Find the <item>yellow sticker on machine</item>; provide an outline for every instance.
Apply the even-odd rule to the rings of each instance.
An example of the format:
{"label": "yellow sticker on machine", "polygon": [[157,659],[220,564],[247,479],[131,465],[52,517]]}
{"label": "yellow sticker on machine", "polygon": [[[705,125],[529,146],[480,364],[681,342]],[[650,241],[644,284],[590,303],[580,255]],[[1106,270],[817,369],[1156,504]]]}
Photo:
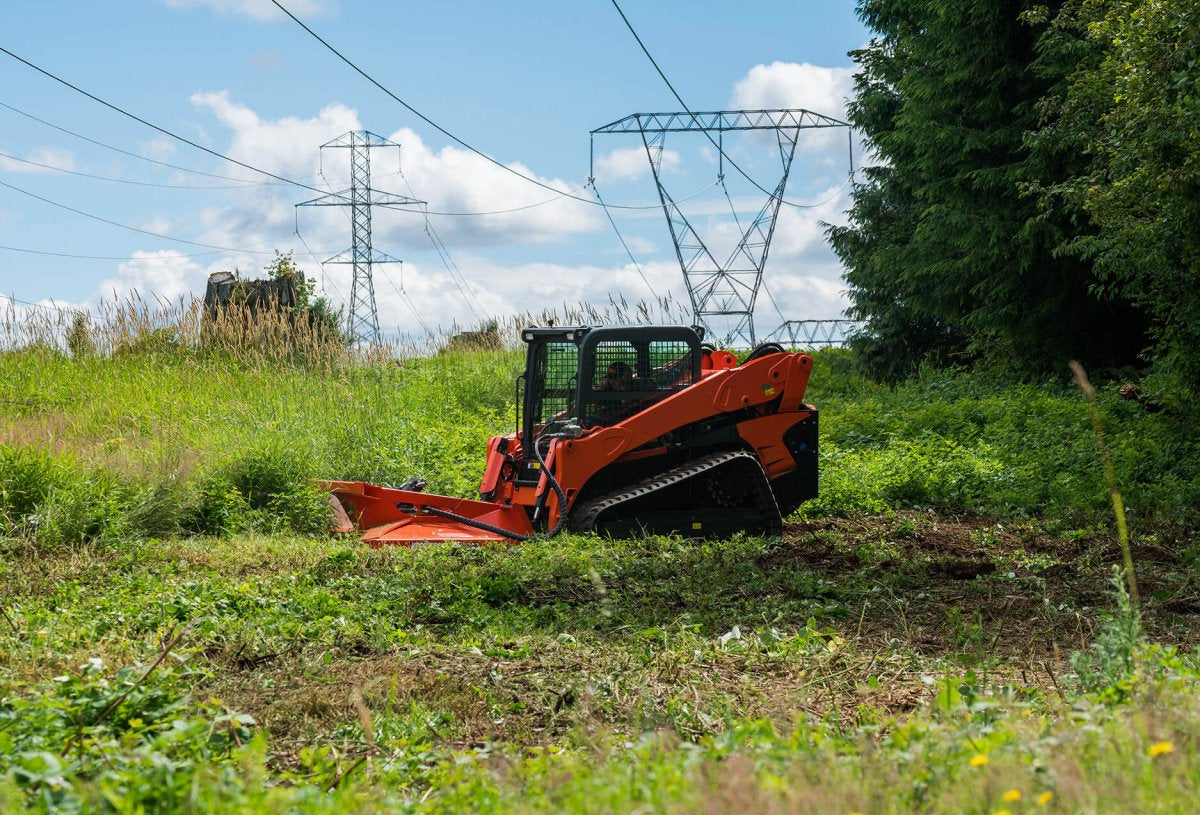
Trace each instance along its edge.
{"label": "yellow sticker on machine", "polygon": [[693,530],[700,530],[702,527],[702,523],[700,522],[693,522],[691,526]]}
{"label": "yellow sticker on machine", "polygon": [[776,392],[775,388],[769,384],[762,384],[761,388],[765,395],[769,396],[773,396]]}

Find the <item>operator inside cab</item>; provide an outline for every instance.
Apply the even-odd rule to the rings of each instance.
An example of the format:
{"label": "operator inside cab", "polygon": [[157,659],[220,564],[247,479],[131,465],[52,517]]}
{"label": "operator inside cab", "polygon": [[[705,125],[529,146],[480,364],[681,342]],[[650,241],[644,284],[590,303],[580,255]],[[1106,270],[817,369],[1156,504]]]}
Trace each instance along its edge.
{"label": "operator inside cab", "polygon": [[627,392],[632,390],[633,378],[633,370],[626,362],[617,360],[608,366],[605,377],[597,390],[608,392]]}

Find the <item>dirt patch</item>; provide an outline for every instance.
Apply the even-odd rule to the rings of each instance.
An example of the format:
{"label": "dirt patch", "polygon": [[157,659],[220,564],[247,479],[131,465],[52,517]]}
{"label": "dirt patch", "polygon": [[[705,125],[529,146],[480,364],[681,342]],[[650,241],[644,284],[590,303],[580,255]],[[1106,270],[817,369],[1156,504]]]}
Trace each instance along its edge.
{"label": "dirt patch", "polygon": [[[830,519],[789,525],[783,546],[762,556],[763,567],[802,561],[839,584],[854,585],[865,579],[875,597],[861,605],[857,635],[899,639],[928,653],[1022,660],[1032,665],[1064,668],[1065,656],[1086,646],[1112,606],[1111,568],[1122,561],[1116,535],[1061,536],[1047,532],[1032,521],[1008,524],[977,516],[942,516],[907,510],[893,515]],[[1142,598],[1143,626],[1153,640],[1186,647],[1200,643],[1200,630],[1186,617],[1200,615],[1200,595],[1191,584],[1188,572],[1170,549],[1150,541],[1135,542],[1134,557]]]}

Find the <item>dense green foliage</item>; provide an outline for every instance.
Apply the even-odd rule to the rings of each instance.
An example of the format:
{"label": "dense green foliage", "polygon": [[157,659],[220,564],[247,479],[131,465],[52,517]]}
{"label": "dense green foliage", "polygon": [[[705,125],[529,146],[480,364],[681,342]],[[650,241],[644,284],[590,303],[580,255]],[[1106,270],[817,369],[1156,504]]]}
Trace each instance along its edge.
{"label": "dense green foliage", "polygon": [[1158,336],[1157,356],[1194,379],[1199,369],[1198,317],[1197,168],[1200,156],[1196,3],[1192,0],[1160,2],[959,3],[942,0],[862,0],[858,13],[878,35],[856,55],[860,65],[849,118],[867,136],[878,160],[855,190],[849,226],[829,229],[832,245],[847,266],[854,316],[869,321],[857,347],[875,374],[895,378],[907,375],[922,359],[942,363],[977,356],[1006,361],[1018,371],[1060,371],[1070,357],[1105,366],[1129,365]]}
{"label": "dense green foliage", "polygon": [[1193,0],[1119,2],[1073,2],[1055,19],[1042,47],[1071,52],[1081,57],[1061,91],[1042,101],[1047,120],[1032,143],[1077,151],[1088,158],[1088,164],[1040,191],[1047,207],[1065,204],[1086,209],[1097,231],[1069,236],[1068,251],[1095,264],[1095,290],[1130,300],[1153,317],[1159,357],[1194,382],[1200,378],[1200,232],[1200,111],[1200,4]]}
{"label": "dense green foliage", "polygon": [[[0,428],[0,525],[46,545],[183,534],[224,535],[287,529],[309,533],[325,528],[326,506],[314,483],[321,478],[396,484],[422,474],[432,490],[470,497],[477,485],[486,438],[514,428],[513,384],[521,359],[511,352],[479,351],[331,371],[295,366],[243,366],[190,354],[73,358],[38,351],[0,357],[5,411]],[[1056,386],[1011,385],[999,377],[930,371],[896,387],[882,387],[856,374],[844,351],[819,354],[810,397],[822,408],[821,498],[803,509],[809,515],[917,507],[985,512],[999,518],[1043,516],[1066,526],[1086,526],[1106,517],[1107,503],[1086,411],[1077,392]],[[1200,458],[1187,407],[1147,388],[1167,409],[1151,413],[1108,388],[1101,396],[1115,462],[1131,511],[1141,524],[1183,527],[1195,522],[1192,507],[1200,505]]]}

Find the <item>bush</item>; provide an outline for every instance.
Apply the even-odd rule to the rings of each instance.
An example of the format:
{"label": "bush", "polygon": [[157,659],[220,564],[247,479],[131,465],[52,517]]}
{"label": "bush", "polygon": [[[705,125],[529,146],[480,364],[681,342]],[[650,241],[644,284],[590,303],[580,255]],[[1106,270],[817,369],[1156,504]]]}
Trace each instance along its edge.
{"label": "bush", "polygon": [[187,525],[190,531],[202,534],[223,535],[246,531],[277,531],[288,529],[301,533],[316,534],[327,531],[329,522],[327,496],[316,488],[317,467],[309,457],[275,442],[268,442],[249,452],[241,454],[201,481],[198,491],[198,500]]}
{"label": "bush", "polygon": [[38,448],[20,448],[3,445],[0,449],[0,518],[6,527],[11,530],[26,523],[50,494],[64,479],[64,469],[46,450]]}

